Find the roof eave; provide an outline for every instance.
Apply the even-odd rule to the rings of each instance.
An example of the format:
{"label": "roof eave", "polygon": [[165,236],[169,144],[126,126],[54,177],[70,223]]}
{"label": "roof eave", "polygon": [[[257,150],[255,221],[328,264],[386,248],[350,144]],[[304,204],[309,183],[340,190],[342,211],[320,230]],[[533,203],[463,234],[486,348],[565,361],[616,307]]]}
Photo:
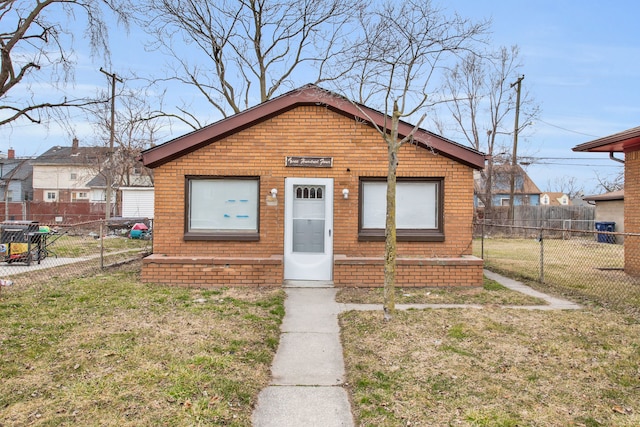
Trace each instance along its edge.
{"label": "roof eave", "polygon": [[591,141],[576,146],[571,149],[575,152],[628,152],[640,150],[640,127],[637,127]]}
{"label": "roof eave", "polygon": [[[373,120],[379,128],[384,126],[384,114],[370,108],[349,101],[345,98],[314,86],[306,86],[224,119],[206,127],[149,149],[142,152],[141,157],[144,165],[152,169],[225,137],[294,108],[307,105],[322,105],[340,114],[361,120],[370,125]],[[473,168],[480,169],[484,168],[485,158],[484,154],[446,139],[419,128],[414,135],[414,141],[422,147],[432,149],[436,152]],[[399,133],[403,136],[407,135],[415,129],[408,123],[400,122]]]}

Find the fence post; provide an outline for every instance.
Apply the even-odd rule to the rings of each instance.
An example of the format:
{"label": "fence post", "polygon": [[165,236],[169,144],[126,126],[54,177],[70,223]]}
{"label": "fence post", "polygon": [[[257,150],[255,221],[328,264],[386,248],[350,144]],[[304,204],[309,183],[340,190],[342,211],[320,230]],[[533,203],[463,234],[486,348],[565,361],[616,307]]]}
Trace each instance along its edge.
{"label": "fence post", "polygon": [[483,219],[482,223],[481,232],[481,257],[484,261],[484,243],[485,227],[486,219]]}
{"label": "fence post", "polygon": [[104,268],[104,220],[100,220],[100,267],[102,271]]}
{"label": "fence post", "polygon": [[155,253],[154,252],[154,235],[153,231],[154,225],[154,220],[152,219],[150,220],[151,236],[151,254]]}
{"label": "fence post", "polygon": [[541,227],[540,230],[538,239],[540,243],[540,274],[539,281],[540,283],[544,283],[544,244],[543,227]]}

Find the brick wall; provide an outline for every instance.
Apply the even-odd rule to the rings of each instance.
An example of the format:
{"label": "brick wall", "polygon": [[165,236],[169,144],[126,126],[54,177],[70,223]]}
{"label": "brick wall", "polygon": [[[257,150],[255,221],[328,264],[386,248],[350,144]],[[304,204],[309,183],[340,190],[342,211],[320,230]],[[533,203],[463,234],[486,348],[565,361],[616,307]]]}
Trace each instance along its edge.
{"label": "brick wall", "polygon": [[[625,232],[630,233],[640,233],[640,212],[637,207],[640,206],[640,151],[625,153],[625,198],[624,202],[625,206]],[[640,276],[640,237],[636,236],[626,236],[624,244],[625,262],[625,272],[634,276]]]}
{"label": "brick wall", "polygon": [[[483,275],[483,260],[474,257],[450,258],[449,259],[431,258],[397,258],[396,275],[396,286],[403,287],[466,287],[477,286],[482,283]],[[334,271],[334,285],[344,287],[380,287],[384,282],[384,258],[362,258],[358,257],[348,258],[336,257]]]}
{"label": "brick wall", "polygon": [[154,254],[144,260],[144,267],[142,271],[142,278],[143,282],[170,284],[175,284],[186,287],[237,286],[280,286],[282,282],[282,257],[273,257],[265,259],[251,258],[231,258],[219,259],[177,256],[173,257],[165,257],[161,255]]}
{"label": "brick wall", "polygon": [[[155,169],[155,201],[154,252],[156,257],[193,256],[219,258],[245,258],[266,259],[284,254],[284,181],[286,177],[334,178],[334,252],[336,256],[381,258],[384,254],[384,242],[358,242],[358,186],[360,177],[385,177],[387,172],[387,149],[379,134],[370,127],[320,106],[306,106],[293,109],[163,165]],[[260,240],[256,242],[222,241],[187,241],[183,240],[185,213],[185,175],[260,176]],[[398,177],[444,177],[444,242],[398,242],[398,256],[413,258],[458,258],[472,253],[473,180],[472,169],[455,161],[412,145],[406,145],[400,151]],[[333,156],[333,168],[285,168],[285,156]],[[153,258],[145,261],[143,276],[149,282],[162,275]],[[278,189],[278,204],[274,206],[267,205],[266,198],[272,188]],[[341,272],[348,267],[335,265],[334,276],[337,282],[345,283]],[[475,286],[481,283],[477,271],[471,274]],[[350,191],[349,199],[343,199],[342,191],[345,187]],[[165,271],[175,277],[174,270],[169,269]],[[406,280],[420,283],[420,278]],[[203,283],[214,279],[203,277]],[[481,267],[471,267],[481,272]]]}

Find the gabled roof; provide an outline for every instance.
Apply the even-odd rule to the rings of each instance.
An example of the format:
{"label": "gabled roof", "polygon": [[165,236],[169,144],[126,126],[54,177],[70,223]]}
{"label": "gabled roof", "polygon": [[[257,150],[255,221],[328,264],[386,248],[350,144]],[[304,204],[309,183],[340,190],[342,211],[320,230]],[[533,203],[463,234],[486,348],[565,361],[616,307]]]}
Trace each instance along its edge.
{"label": "gabled roof", "polygon": [[598,195],[592,195],[583,197],[583,200],[590,201],[605,201],[624,200],[624,189],[619,190]]}
{"label": "gabled roof", "polygon": [[567,199],[568,203],[572,203],[569,199],[567,194],[562,192],[543,192],[545,193],[541,193],[541,200],[546,194],[549,198],[549,205],[551,205],[558,206],[563,204],[559,201],[564,197],[568,198]]}
{"label": "gabled roof", "polygon": [[70,147],[54,146],[38,157],[32,160],[32,164],[37,165],[93,165],[103,159],[106,154],[108,149],[105,147]]}
{"label": "gabled roof", "polygon": [[106,188],[106,178],[101,174],[97,174],[97,175],[93,177],[90,181],[86,183],[86,186],[90,188]]}
{"label": "gabled roof", "polygon": [[[523,195],[528,195],[541,194],[541,192],[534,182],[520,165],[502,164],[493,166],[493,170],[492,189],[491,193],[495,195],[500,194],[505,194],[510,192],[510,188],[511,171],[513,171],[515,177],[519,177],[522,179],[515,182],[514,194]],[[474,188],[477,193],[484,193],[485,181],[481,173],[476,173],[474,176]]]}
{"label": "gabled roof", "polygon": [[[151,168],[157,167],[242,130],[268,119],[300,106],[321,105],[333,111],[348,117],[360,120],[366,123],[373,121],[380,127],[384,126],[385,115],[377,111],[360,104],[354,103],[341,96],[313,85],[307,85],[260,104],[245,111],[221,120],[215,123],[142,152],[141,157],[144,165]],[[414,142],[423,147],[476,169],[482,169],[484,165],[484,155],[475,150],[452,141],[423,129],[419,129],[414,135]],[[409,134],[413,129],[412,124],[401,122],[399,128],[399,133],[401,137]]]}
{"label": "gabled roof", "polygon": [[33,172],[32,163],[31,165],[32,159],[18,158],[12,159],[1,159],[0,162],[2,166],[0,179],[2,180],[21,181],[29,178]]}
{"label": "gabled roof", "polygon": [[571,150],[578,152],[630,152],[640,150],[640,126],[588,142],[576,146]]}

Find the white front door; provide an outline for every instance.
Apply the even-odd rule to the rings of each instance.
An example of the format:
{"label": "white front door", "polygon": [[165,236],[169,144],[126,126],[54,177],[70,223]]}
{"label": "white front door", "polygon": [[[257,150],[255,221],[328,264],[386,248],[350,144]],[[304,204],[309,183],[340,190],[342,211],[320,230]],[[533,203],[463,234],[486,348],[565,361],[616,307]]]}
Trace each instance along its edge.
{"label": "white front door", "polygon": [[332,280],[333,258],[333,179],[327,178],[285,178],[285,209],[284,280],[314,280],[327,281]]}

